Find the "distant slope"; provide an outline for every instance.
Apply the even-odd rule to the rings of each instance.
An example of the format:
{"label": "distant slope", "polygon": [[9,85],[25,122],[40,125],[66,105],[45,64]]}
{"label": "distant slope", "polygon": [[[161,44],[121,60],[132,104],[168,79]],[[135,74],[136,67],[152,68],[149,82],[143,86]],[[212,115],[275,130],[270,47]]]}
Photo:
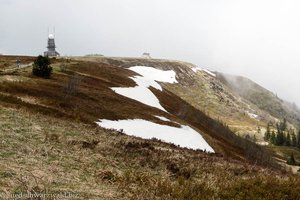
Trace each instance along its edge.
{"label": "distant slope", "polygon": [[217,79],[219,80],[229,88],[236,94],[255,105],[262,110],[267,112],[278,119],[286,118],[289,122],[296,126],[297,126],[300,120],[300,112],[296,105],[285,101],[277,97],[275,94],[259,85],[249,79],[244,77],[225,74],[217,72]]}

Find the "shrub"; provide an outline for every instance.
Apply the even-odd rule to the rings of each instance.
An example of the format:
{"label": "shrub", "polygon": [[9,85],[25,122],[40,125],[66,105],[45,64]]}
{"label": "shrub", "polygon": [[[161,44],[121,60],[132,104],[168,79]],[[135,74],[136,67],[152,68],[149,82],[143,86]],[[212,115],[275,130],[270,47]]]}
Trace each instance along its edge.
{"label": "shrub", "polygon": [[48,57],[46,57],[39,55],[35,61],[34,62],[32,72],[33,75],[45,78],[49,78],[51,75],[52,71],[52,67],[50,65],[50,61]]}
{"label": "shrub", "polygon": [[293,152],[288,159],[287,162],[288,165],[296,165],[297,164],[294,157]]}
{"label": "shrub", "polygon": [[80,77],[76,74],[74,75],[72,75],[69,80],[66,86],[65,87],[66,96],[71,95],[76,95],[76,94],[78,91],[78,89],[80,81]]}

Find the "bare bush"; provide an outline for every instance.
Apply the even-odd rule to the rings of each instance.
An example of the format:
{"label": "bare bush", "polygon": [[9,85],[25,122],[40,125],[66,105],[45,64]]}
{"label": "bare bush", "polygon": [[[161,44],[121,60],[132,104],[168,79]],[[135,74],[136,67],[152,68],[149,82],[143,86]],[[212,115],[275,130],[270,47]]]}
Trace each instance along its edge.
{"label": "bare bush", "polygon": [[65,87],[66,96],[71,95],[76,95],[78,91],[79,84],[81,80],[79,76],[76,74],[74,75],[72,75],[69,80],[66,86]]}

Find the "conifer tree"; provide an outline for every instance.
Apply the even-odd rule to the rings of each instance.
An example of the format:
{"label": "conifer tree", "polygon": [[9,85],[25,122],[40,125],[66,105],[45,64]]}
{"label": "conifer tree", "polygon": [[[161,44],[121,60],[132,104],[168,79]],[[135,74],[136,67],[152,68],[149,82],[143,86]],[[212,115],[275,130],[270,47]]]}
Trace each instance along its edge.
{"label": "conifer tree", "polygon": [[52,67],[50,65],[50,59],[48,57],[40,56],[42,55],[38,56],[34,62],[32,70],[32,74],[40,77],[49,78],[51,75],[52,71]]}
{"label": "conifer tree", "polygon": [[277,124],[277,131],[276,140],[275,144],[280,146],[284,144],[285,141],[283,140],[285,140],[283,131],[282,130],[282,126],[284,126],[280,123],[281,124]]}
{"label": "conifer tree", "polygon": [[284,144],[286,146],[291,146],[291,137],[289,132],[287,132],[286,138]]}
{"label": "conifer tree", "polygon": [[300,128],[297,134],[297,143],[296,145],[299,149],[300,147]]}
{"label": "conifer tree", "polygon": [[270,141],[273,145],[274,144],[276,143],[276,138],[275,131],[273,130],[270,137]]}
{"label": "conifer tree", "polygon": [[292,153],[287,161],[287,164],[292,165],[296,165],[296,161],[294,157],[293,153]]}
{"label": "conifer tree", "polygon": [[297,140],[296,135],[294,130],[292,128],[291,135],[291,146],[296,147],[297,145]]}
{"label": "conifer tree", "polygon": [[287,122],[285,118],[284,117],[283,121],[280,121],[279,127],[281,131],[285,131],[287,127]]}
{"label": "conifer tree", "polygon": [[269,141],[271,136],[270,125],[268,122],[267,126],[264,138],[265,141]]}

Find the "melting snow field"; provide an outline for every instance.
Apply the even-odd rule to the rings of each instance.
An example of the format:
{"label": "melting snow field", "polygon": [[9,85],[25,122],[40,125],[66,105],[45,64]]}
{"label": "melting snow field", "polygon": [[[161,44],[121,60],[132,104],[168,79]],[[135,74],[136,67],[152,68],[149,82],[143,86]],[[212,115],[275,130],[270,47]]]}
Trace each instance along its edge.
{"label": "melting snow field", "polygon": [[158,108],[164,111],[166,111],[160,104],[158,99],[157,98],[151,91],[149,88],[151,86],[159,90],[162,90],[161,86],[155,81],[157,81],[171,83],[177,83],[176,77],[175,79],[176,74],[175,72],[171,70],[165,71],[157,69],[150,67],[140,66],[136,66],[134,67],[130,67],[129,69],[141,75],[142,76],[136,76],[132,78],[135,82],[136,82],[137,86],[128,88],[116,87],[112,88],[115,92],[126,97],[134,99],[143,103],[150,106]]}
{"label": "melting snow field", "polygon": [[107,128],[118,129],[116,130],[122,129],[128,135],[140,137],[144,139],[149,139],[156,138],[166,142],[172,143],[180,146],[181,147],[186,147],[192,149],[198,149],[205,150],[208,152],[214,153],[214,150],[210,146],[203,138],[200,134],[188,126],[181,126],[181,128],[172,127],[170,126],[157,124],[155,123],[140,119],[136,119],[132,120],[122,120],[116,121],[106,120],[102,120],[96,123],[102,127]]}
{"label": "melting snow field", "polygon": [[[100,126],[106,128],[110,128],[119,130],[122,129],[128,135],[140,137],[146,139],[156,138],[166,142],[172,143],[180,146],[189,148],[194,149],[198,149],[205,150],[208,152],[215,152],[198,132],[197,132],[188,126],[181,125],[181,128],[158,124],[148,121],[140,119],[129,120],[125,120],[113,121],[104,119],[96,123]],[[162,87],[155,81],[170,83],[177,83],[176,77],[176,73],[171,70],[165,71],[153,68],[153,67],[137,66],[128,68],[142,76],[131,77],[136,82],[137,86],[133,87],[125,88],[124,87],[112,88],[116,93],[141,102],[147,105],[166,111],[160,104],[158,99],[151,91],[149,88],[151,86],[159,90],[162,90]],[[160,116],[154,116],[164,121],[171,121],[164,117]]]}

